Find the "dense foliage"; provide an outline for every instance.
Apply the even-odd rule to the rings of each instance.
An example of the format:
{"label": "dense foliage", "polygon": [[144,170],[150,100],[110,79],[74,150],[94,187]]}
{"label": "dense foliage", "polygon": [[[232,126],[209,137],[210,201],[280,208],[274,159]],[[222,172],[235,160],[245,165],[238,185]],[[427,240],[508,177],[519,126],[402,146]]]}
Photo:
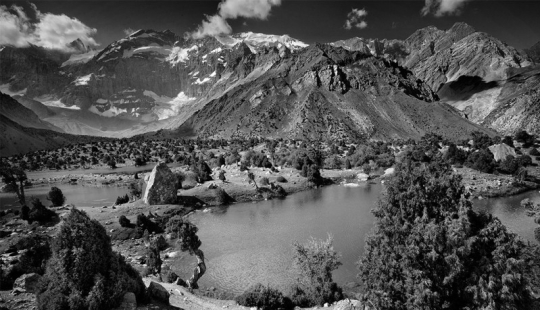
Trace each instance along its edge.
{"label": "dense foliage", "polygon": [[503,226],[499,220],[488,215],[475,213],[459,177],[453,174],[450,165],[435,159],[428,163],[419,163],[409,158],[397,165],[395,175],[387,184],[387,188],[374,212],[376,223],[374,234],[366,240],[366,252],[359,262],[359,276],[364,289],[364,298],[380,309],[530,309],[531,298],[527,276],[529,263],[523,256],[527,248],[525,244]]}
{"label": "dense foliage", "polygon": [[47,199],[50,200],[53,206],[62,206],[65,202],[66,198],[65,197],[60,189],[56,187],[52,187],[50,191],[48,193]]}
{"label": "dense foliage", "polygon": [[137,271],[130,266],[121,255],[112,251],[110,239],[105,230],[96,220],[91,220],[85,212],[73,208],[65,219],[52,243],[52,258],[48,261],[45,274],[42,280],[42,285],[37,295],[37,304],[39,309],[111,309],[118,306],[126,292],[134,292],[140,302],[145,299],[145,288],[141,278]]}
{"label": "dense foliage", "polygon": [[257,307],[257,309],[265,310],[286,309],[292,308],[290,300],[281,293],[280,291],[269,286],[265,286],[259,283],[254,285],[246,290],[244,293],[236,297],[235,300],[239,305],[247,307]]}
{"label": "dense foliage", "polygon": [[333,249],[333,238],[330,236],[325,240],[319,240],[312,238],[305,244],[294,243],[294,261],[295,265],[299,271],[300,279],[300,285],[294,288],[291,297],[297,305],[306,306],[311,306],[322,305],[325,303],[332,303],[343,298],[342,290],[333,281],[332,272],[338,268],[341,264],[340,260],[341,255]]}

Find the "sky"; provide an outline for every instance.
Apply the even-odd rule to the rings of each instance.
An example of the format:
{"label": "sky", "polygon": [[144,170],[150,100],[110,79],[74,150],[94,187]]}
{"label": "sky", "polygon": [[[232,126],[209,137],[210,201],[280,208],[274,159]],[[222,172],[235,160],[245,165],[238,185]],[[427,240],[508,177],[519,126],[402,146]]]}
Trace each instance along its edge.
{"label": "sky", "polygon": [[411,0],[388,1],[382,0],[360,1],[262,0],[136,1],[8,1],[0,0],[0,44],[23,46],[29,43],[49,48],[66,49],[66,44],[78,38],[87,44],[102,48],[138,29],[170,30],[178,34],[196,38],[212,35],[251,31],[272,34],[287,34],[306,43],[330,42],[353,37],[399,39],[405,39],[417,29],[432,25],[440,29],[448,29],[456,22],[466,22],[479,31],[485,32],[517,48],[527,48],[540,40],[540,0]]}

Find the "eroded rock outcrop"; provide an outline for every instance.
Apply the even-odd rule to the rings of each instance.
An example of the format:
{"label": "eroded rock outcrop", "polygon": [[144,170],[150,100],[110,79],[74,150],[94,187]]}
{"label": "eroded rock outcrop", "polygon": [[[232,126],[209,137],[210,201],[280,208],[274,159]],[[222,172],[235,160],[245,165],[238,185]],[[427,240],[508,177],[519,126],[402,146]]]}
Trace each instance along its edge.
{"label": "eroded rock outcrop", "polygon": [[150,174],[144,196],[144,202],[150,205],[175,203],[177,198],[178,180],[167,165],[163,162],[159,162],[154,168]]}

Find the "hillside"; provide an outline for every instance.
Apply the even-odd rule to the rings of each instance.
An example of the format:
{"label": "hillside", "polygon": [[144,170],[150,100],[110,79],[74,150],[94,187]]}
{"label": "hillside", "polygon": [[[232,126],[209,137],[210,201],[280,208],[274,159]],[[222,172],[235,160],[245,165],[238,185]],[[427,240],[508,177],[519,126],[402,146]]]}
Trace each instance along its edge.
{"label": "hillside", "polygon": [[0,114],[25,127],[53,130],[59,132],[64,132],[63,130],[41,119],[34,113],[32,109],[27,108],[11,97],[1,92],[0,93]]}

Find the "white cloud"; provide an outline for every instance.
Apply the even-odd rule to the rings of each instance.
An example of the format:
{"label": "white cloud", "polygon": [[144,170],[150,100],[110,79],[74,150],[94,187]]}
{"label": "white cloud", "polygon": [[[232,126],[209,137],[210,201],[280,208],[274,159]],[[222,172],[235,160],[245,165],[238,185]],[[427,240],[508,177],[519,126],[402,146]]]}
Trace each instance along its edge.
{"label": "white cloud", "polygon": [[196,31],[191,34],[192,37],[197,39],[206,36],[215,36],[221,34],[230,34],[232,31],[232,27],[227,23],[227,19],[235,19],[240,17],[266,20],[268,17],[273,6],[278,6],[281,4],[281,0],[224,0],[218,4],[218,12],[216,15],[208,16],[203,21]]}
{"label": "white cloud", "polygon": [[425,0],[425,4],[420,13],[424,16],[431,14],[437,17],[441,17],[445,15],[457,15],[461,14],[461,10],[464,5],[468,0]]}
{"label": "white cloud", "polygon": [[128,36],[134,33],[137,30],[133,30],[132,28],[127,28],[123,30],[123,31],[126,36]]}
{"label": "white cloud", "polygon": [[79,38],[86,46],[96,46],[100,45],[91,37],[98,31],[96,29],[88,27],[78,19],[69,17],[63,14],[58,15],[49,13],[43,13],[38,10],[34,4],[30,5],[35,14],[36,18],[35,22],[30,20],[22,7],[15,5],[10,7],[0,6],[0,40],[0,45],[13,45],[17,47],[24,47],[30,44],[52,49],[57,49],[67,51],[69,50],[68,44]]}
{"label": "white cloud", "polygon": [[367,21],[366,23],[365,18],[368,14],[368,13],[365,9],[361,9],[353,8],[352,11],[347,14],[347,18],[345,22],[344,27],[345,29],[349,30],[353,28],[363,29],[367,27]]}

